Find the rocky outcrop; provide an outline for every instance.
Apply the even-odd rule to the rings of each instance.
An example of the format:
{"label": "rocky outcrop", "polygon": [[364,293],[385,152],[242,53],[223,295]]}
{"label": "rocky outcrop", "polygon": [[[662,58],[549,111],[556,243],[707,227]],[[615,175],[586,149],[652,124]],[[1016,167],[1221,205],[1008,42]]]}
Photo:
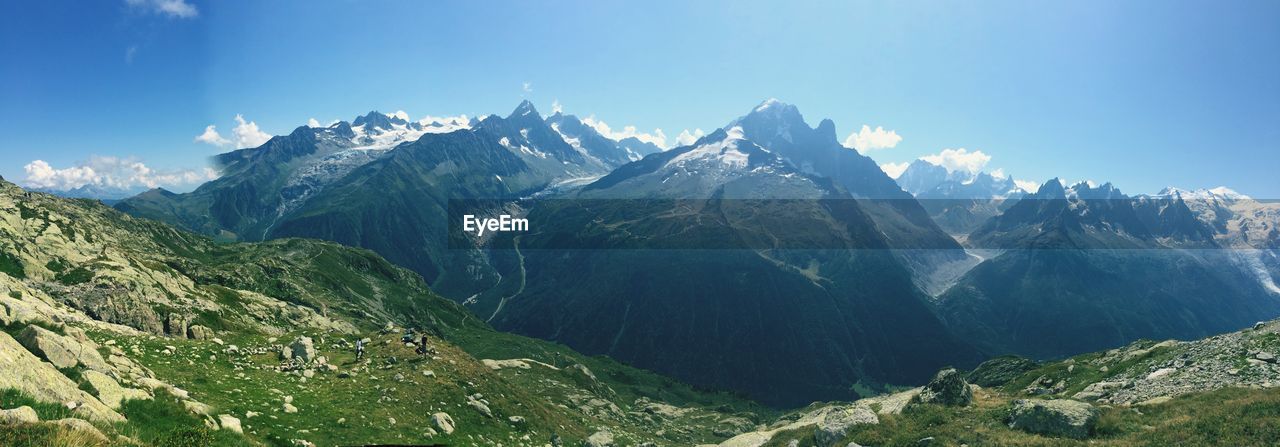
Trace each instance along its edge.
{"label": "rocky outcrop", "polygon": [[107,375],[97,371],[90,370],[82,373],[83,378],[101,402],[114,409],[119,409],[125,400],[146,399],[152,399],[151,395],[144,391],[130,388],[123,387],[114,379]]}
{"label": "rocky outcrop", "polygon": [[1039,363],[1030,359],[1014,356],[1001,356],[986,361],[982,363],[967,375],[967,382],[984,387],[991,387],[1000,386],[1038,367]]}
{"label": "rocky outcrop", "polygon": [[35,410],[28,406],[21,406],[16,408],[4,410],[0,410],[0,425],[5,425],[27,423],[34,423],[39,422],[39,418]]}
{"label": "rocky outcrop", "polygon": [[186,331],[186,336],[191,339],[196,340],[205,340],[213,337],[213,331],[205,326],[199,325],[190,325]]}
{"label": "rocky outcrop", "polygon": [[79,340],[61,335],[39,326],[31,325],[24,329],[19,335],[21,344],[33,353],[45,359],[58,368],[68,368],[79,366],[98,371],[106,371],[110,370],[102,356],[96,351],[96,346],[87,340]]}
{"label": "rocky outcrop", "polygon": [[218,416],[218,421],[220,429],[243,434],[243,429],[240,420],[228,414],[222,414]]}
{"label": "rocky outcrop", "polygon": [[928,384],[916,395],[915,402],[951,406],[966,406],[973,400],[973,393],[969,385],[958,371],[953,368],[947,368],[938,372]]}
{"label": "rocky outcrop", "polygon": [[432,415],[431,418],[433,425],[442,433],[447,435],[452,433],[455,429],[455,422],[449,414],[442,412],[437,412]]}
{"label": "rocky outcrop", "polygon": [[316,351],[311,337],[301,336],[297,338],[290,344],[289,349],[290,357],[303,362],[308,362],[316,357]]}
{"label": "rocky outcrop", "polygon": [[1020,399],[1013,402],[1009,423],[1009,427],[1030,433],[1081,439],[1088,437],[1098,417],[1098,411],[1090,404],[1073,400],[1059,399],[1052,400]]}
{"label": "rocky outcrop", "polygon": [[583,443],[583,447],[614,447],[616,446],[613,435],[609,430],[599,430],[587,438]]}
{"label": "rocky outcrop", "polygon": [[879,420],[875,413],[866,407],[858,406],[853,406],[835,410],[827,413],[817,425],[814,436],[819,447],[832,447],[842,441],[852,428],[858,425],[871,424],[878,424]]}
{"label": "rocky outcrop", "polygon": [[78,385],[59,372],[51,363],[43,362],[6,333],[0,332],[0,365],[4,365],[4,373],[0,375],[0,389],[10,388],[15,389],[42,401],[53,402],[76,402],[76,412],[84,414],[90,418],[106,422],[119,422],[124,420],[123,416],[113,410],[93,396],[79,389]]}

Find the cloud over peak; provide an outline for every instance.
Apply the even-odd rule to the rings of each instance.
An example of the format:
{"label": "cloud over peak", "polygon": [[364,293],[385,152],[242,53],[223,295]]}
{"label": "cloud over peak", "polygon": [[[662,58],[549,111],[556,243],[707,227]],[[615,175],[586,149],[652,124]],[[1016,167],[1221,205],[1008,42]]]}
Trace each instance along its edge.
{"label": "cloud over peak", "polygon": [[632,125],[625,126],[620,131],[616,131],[603,121],[596,119],[593,115],[586,118],[582,119],[583,123],[591,127],[603,136],[618,141],[627,138],[633,137],[643,142],[650,143],[664,149],[668,148],[667,141],[667,137],[661,128],[655,128],[652,133],[639,132],[636,126]]}
{"label": "cloud over peak", "polygon": [[216,125],[208,125],[202,134],[195,137],[193,141],[221,147],[232,145],[236,148],[247,148],[260,146],[273,136],[260,130],[256,122],[246,120],[240,113],[234,117],[237,124],[232,130],[232,139],[224,138],[216,129]]}
{"label": "cloud over peak", "polygon": [[981,171],[990,162],[991,157],[980,150],[976,150],[971,152],[964,148],[957,149],[944,149],[939,153],[920,157],[920,159],[933,164],[947,168],[950,171],[960,171],[975,174]]}
{"label": "cloud over peak", "polygon": [[887,130],[882,127],[878,126],[873,130],[870,126],[864,124],[859,131],[851,133],[844,141],[844,146],[852,148],[863,154],[873,150],[885,149],[892,148],[902,141],[902,137],[892,130]]}

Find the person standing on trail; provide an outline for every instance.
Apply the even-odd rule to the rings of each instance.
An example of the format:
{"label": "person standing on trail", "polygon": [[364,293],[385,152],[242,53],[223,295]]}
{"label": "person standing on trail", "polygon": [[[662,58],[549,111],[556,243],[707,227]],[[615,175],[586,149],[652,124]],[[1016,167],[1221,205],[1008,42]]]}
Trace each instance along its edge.
{"label": "person standing on trail", "polygon": [[357,361],[361,360],[364,354],[365,349],[364,348],[364,344],[363,339],[358,339],[355,346],[356,356]]}
{"label": "person standing on trail", "polygon": [[419,345],[416,349],[416,351],[419,355],[423,355],[427,354],[428,350],[427,339],[427,335],[422,332]]}

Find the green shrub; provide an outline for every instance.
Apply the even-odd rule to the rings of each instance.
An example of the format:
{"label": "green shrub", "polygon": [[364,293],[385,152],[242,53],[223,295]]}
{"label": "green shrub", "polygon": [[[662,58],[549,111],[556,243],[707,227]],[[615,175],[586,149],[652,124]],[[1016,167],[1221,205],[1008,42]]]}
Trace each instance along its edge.
{"label": "green shrub", "polygon": [[215,439],[210,430],[205,427],[201,426],[199,427],[179,427],[171,430],[156,441],[155,445],[162,447],[205,447],[213,444]]}
{"label": "green shrub", "polygon": [[87,282],[93,278],[94,273],[83,267],[76,267],[76,268],[64,273],[56,275],[55,279],[62,283],[62,284],[70,286]]}
{"label": "green shrub", "polygon": [[26,275],[25,270],[21,262],[17,257],[6,252],[0,252],[0,273],[4,273],[17,279],[25,279]]}

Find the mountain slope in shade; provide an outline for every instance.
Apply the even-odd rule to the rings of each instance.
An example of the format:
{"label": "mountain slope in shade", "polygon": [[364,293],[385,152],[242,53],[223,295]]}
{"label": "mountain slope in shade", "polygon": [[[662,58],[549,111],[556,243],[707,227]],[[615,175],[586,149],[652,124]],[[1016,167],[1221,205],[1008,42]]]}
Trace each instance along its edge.
{"label": "mountain slope in shade", "polygon": [[[852,397],[854,384],[875,388],[886,383],[919,383],[944,364],[973,362],[976,354],[949,334],[931,310],[872,219],[842,186],[825,178],[804,174],[778,155],[745,138],[741,127],[713,132],[692,145],[649,155],[589,184],[571,198],[537,202],[527,213],[533,232],[495,241],[490,254],[502,272],[503,282],[469,306],[501,329],[561,342],[587,353],[605,354],[640,367],[660,371],[698,385],[739,391],[768,403],[791,406],[839,396]],[[788,248],[812,242],[814,250]]]}
{"label": "mountain slope in shade", "polygon": [[1224,331],[1264,318],[1280,315],[1280,294],[1269,289],[1248,266],[1256,253],[1219,248],[1202,221],[1198,221],[1180,199],[1157,208],[1153,201],[1127,197],[1110,184],[1095,186],[1083,183],[1066,188],[1055,178],[982,226],[967,238],[970,245],[1006,251],[970,270],[938,300],[939,311],[951,328],[993,354],[1015,353],[1037,357],[1053,357],[1117,346],[1141,338],[1195,338]]}

